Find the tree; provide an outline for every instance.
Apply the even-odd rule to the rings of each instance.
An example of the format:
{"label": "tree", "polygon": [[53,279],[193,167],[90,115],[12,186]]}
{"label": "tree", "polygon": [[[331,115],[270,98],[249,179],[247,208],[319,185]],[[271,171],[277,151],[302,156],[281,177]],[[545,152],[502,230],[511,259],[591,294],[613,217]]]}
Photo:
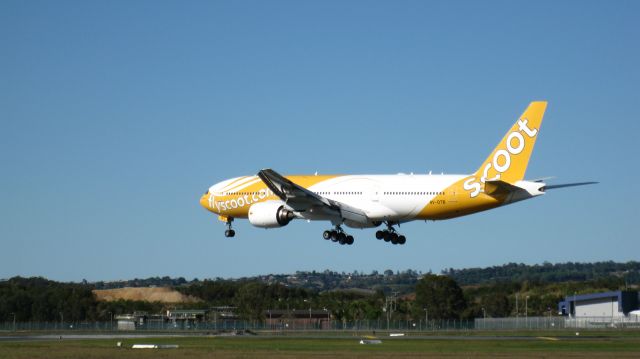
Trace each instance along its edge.
{"label": "tree", "polygon": [[483,308],[485,308],[487,316],[492,317],[505,317],[510,314],[512,309],[507,296],[505,293],[488,293],[481,298],[481,304]]}
{"label": "tree", "polygon": [[423,277],[416,285],[416,299],[414,303],[414,317],[420,318],[424,313],[424,308],[427,308],[429,317],[433,319],[459,319],[462,313],[466,309],[466,304],[462,290],[454,280],[447,276],[443,276],[428,274]]}
{"label": "tree", "polygon": [[245,319],[262,319],[264,310],[267,309],[268,302],[268,298],[265,298],[265,285],[255,282],[250,282],[243,285],[236,294],[234,300],[240,315]]}

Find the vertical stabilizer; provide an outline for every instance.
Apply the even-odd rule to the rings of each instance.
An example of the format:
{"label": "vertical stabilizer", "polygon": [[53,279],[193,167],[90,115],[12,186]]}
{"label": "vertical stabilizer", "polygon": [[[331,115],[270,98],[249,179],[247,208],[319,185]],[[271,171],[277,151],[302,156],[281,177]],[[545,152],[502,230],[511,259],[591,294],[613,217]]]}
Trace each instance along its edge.
{"label": "vertical stabilizer", "polygon": [[475,176],[480,178],[483,183],[487,181],[496,180],[500,180],[510,183],[514,183],[524,178],[528,163],[535,144],[547,105],[547,101],[536,101],[531,103],[528,107],[477,171],[476,170]]}

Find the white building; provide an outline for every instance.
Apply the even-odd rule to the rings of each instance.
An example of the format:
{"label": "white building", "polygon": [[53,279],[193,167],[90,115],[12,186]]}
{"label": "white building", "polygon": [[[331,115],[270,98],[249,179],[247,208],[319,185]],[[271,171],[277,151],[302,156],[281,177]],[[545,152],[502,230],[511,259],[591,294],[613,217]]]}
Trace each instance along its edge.
{"label": "white building", "polygon": [[613,318],[618,317],[628,317],[631,312],[639,308],[639,295],[637,291],[613,291],[611,292],[574,295],[567,296],[564,301],[561,301],[558,305],[559,314],[568,316],[572,318],[603,317]]}

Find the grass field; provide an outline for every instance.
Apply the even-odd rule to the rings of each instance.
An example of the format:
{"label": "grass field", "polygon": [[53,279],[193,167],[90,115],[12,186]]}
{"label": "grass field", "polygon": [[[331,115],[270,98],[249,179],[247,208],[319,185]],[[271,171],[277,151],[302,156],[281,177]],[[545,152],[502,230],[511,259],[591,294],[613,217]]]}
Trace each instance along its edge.
{"label": "grass field", "polygon": [[[610,358],[640,358],[640,332],[624,332],[590,333],[581,337],[559,335],[556,331],[556,336],[495,336],[472,336],[430,337],[393,339],[381,337],[383,343],[378,345],[360,345],[358,337],[328,338],[281,337],[209,337],[205,336],[193,337],[82,340],[0,341],[0,358],[172,358],[177,357],[188,358],[386,358],[453,357],[488,357],[511,358],[515,357]],[[156,344],[178,344],[179,349],[130,349],[133,343]],[[115,347],[118,340],[124,344],[122,348]]]}

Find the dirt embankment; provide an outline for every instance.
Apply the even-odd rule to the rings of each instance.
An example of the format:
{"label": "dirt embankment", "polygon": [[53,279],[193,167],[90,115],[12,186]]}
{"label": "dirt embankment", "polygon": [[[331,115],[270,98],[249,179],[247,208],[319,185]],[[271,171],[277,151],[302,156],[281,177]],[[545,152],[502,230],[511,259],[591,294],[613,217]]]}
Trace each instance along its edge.
{"label": "dirt embankment", "polygon": [[102,301],[130,300],[137,301],[159,302],[166,303],[191,303],[200,302],[201,300],[197,298],[183,294],[170,288],[162,287],[149,287],[137,288],[128,287],[124,288],[101,290],[94,290],[93,292],[96,296],[97,300]]}

